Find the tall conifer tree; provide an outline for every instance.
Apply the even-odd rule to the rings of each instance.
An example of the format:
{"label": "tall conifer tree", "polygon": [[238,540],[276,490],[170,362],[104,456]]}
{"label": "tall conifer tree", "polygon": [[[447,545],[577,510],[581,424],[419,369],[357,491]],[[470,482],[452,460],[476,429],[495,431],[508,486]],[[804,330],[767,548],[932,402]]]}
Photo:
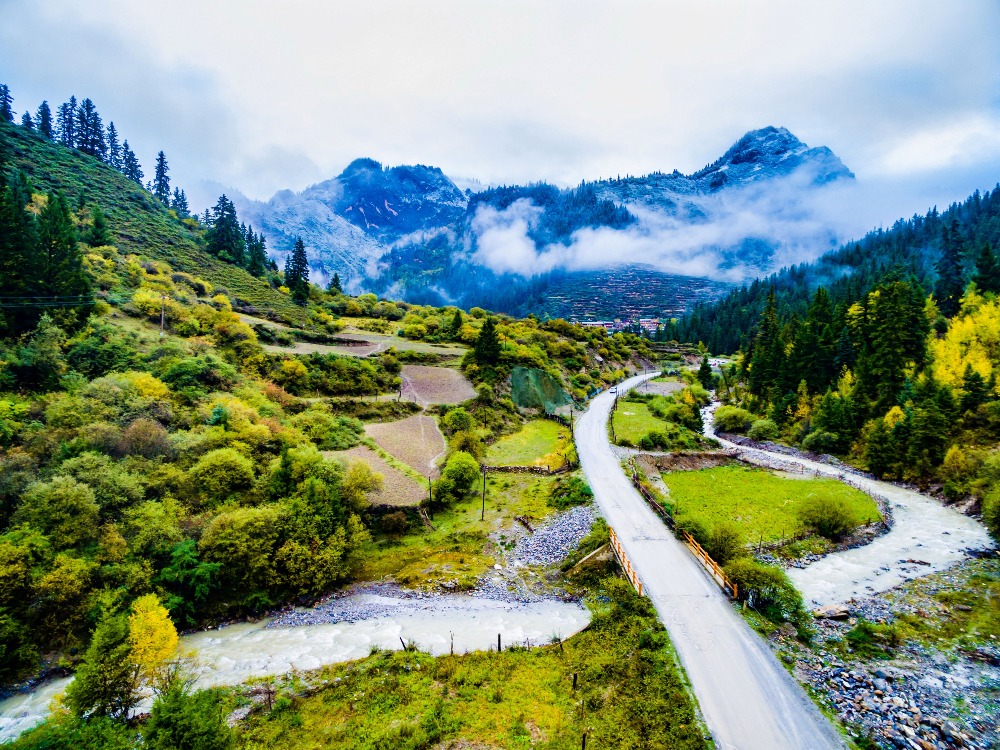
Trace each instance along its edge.
{"label": "tall conifer tree", "polygon": [[976,270],[972,280],[981,292],[999,294],[1000,290],[1000,263],[990,243],[984,243],[976,259]]}
{"label": "tall conifer tree", "polygon": [[474,355],[477,361],[482,364],[491,365],[495,364],[499,361],[502,350],[494,319],[489,317],[483,325],[481,329],[474,345]]}
{"label": "tall conifer tree", "polygon": [[941,241],[942,249],[941,256],[936,265],[938,279],[935,289],[935,295],[939,309],[947,317],[952,317],[958,310],[963,289],[962,276],[962,264],[961,241],[958,228],[957,220],[953,219],[950,225],[943,228]]}
{"label": "tall conifer tree", "polygon": [[51,110],[47,102],[43,100],[36,113],[36,127],[40,133],[50,140],[53,138],[53,126]]}
{"label": "tall conifer tree", "polygon": [[10,92],[8,85],[4,84],[0,84],[0,120],[10,123],[14,121],[13,98]]}
{"label": "tall conifer tree", "polygon": [[122,148],[122,166],[121,171],[127,178],[142,186],[143,182],[144,174],[137,157],[131,149],[126,138],[123,143]]}
{"label": "tall conifer tree", "polygon": [[118,138],[118,134],[113,121],[110,121],[106,133],[107,156],[106,161],[108,165],[119,171],[122,171],[122,150]]}
{"label": "tall conifer tree", "polygon": [[152,187],[152,193],[165,205],[169,206],[170,200],[170,184],[168,175],[169,169],[167,161],[164,153],[161,149],[157,155],[154,181]]}
{"label": "tall conifer tree", "polygon": [[304,305],[308,298],[308,279],[309,275],[308,260],[304,244],[301,238],[297,238],[293,248],[286,259],[284,271],[285,277],[285,284],[289,289],[293,299],[297,304]]}

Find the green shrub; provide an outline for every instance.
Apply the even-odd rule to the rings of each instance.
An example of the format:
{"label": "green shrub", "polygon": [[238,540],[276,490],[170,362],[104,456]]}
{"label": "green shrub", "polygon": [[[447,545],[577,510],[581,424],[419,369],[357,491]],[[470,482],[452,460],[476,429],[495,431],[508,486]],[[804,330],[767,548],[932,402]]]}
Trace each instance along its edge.
{"label": "green shrub", "polygon": [[448,502],[469,496],[474,490],[480,474],[479,464],[473,456],[463,451],[457,451],[450,456],[446,464],[441,477],[435,484],[435,498],[441,502]]}
{"label": "green shrub", "polygon": [[733,560],[746,554],[745,546],[739,528],[734,524],[727,522],[722,522],[716,524],[709,534],[705,548],[711,557],[719,564],[724,566]]}
{"label": "green shrub", "polygon": [[745,433],[751,426],[754,420],[753,416],[748,410],[733,406],[721,406],[715,411],[714,420],[716,429],[722,432],[733,433]]}
{"label": "green shrub", "polygon": [[877,624],[861,619],[857,623],[845,636],[845,640],[853,654],[865,659],[890,658],[895,650],[902,642],[902,636],[896,624]]}
{"label": "green shrub", "polygon": [[234,732],[227,724],[219,699],[212,691],[204,690],[190,692],[181,682],[176,682],[165,691],[161,693],[153,704],[150,717],[143,729],[143,747],[149,750],[226,750],[234,746],[236,737]]}
{"label": "green shrub", "polygon": [[92,488],[69,476],[57,476],[48,482],[36,482],[28,487],[21,504],[14,516],[14,523],[26,522],[45,533],[57,549],[73,547],[95,539],[99,516],[99,509]]}
{"label": "green shrub", "polygon": [[548,504],[559,509],[563,509],[588,503],[593,499],[593,492],[585,480],[577,476],[565,476],[556,480],[551,489],[549,497]]}
{"label": "green shrub", "polygon": [[823,454],[829,454],[836,453],[839,447],[841,439],[839,435],[829,432],[818,430],[807,435],[802,443],[803,449],[811,452]]}
{"label": "green shrub", "polygon": [[233,448],[220,448],[205,454],[189,471],[195,490],[207,504],[219,504],[235,494],[247,491],[252,487],[254,479],[253,465],[251,461]]}
{"label": "green shrub", "polygon": [[804,500],[799,510],[799,517],[803,524],[809,528],[813,529],[822,536],[832,541],[839,541],[853,528],[851,511],[843,499],[829,496],[816,495]]}
{"label": "green shrub", "polygon": [[784,572],[777,566],[765,565],[745,557],[734,560],[724,567],[727,576],[738,587],[738,600],[746,602],[768,619],[774,622],[790,622],[795,625],[801,637],[807,633],[808,615],[804,607],[801,595],[794,587]]}
{"label": "green shrub", "polygon": [[747,434],[751,439],[762,441],[776,439],[779,435],[779,429],[776,423],[769,419],[758,419],[753,422]]}

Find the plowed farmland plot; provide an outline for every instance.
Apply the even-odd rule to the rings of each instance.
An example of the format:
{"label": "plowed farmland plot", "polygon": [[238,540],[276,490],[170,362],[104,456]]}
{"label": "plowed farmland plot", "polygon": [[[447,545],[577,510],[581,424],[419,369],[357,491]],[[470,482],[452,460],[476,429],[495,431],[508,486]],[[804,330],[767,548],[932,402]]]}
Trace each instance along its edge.
{"label": "plowed farmland plot", "polygon": [[444,438],[440,431],[434,418],[420,414],[396,422],[368,424],[365,428],[366,434],[382,448],[396,458],[422,474],[437,477],[438,473],[435,462],[445,451],[446,447]]}
{"label": "plowed farmland plot", "polygon": [[324,451],[324,457],[343,460],[347,462],[359,460],[368,464],[372,470],[383,476],[383,486],[381,491],[369,496],[372,505],[403,507],[417,506],[427,495],[427,487],[421,485],[388,463],[371,449],[364,446],[357,446],[347,451]]}
{"label": "plowed farmland plot", "polygon": [[454,404],[461,403],[475,397],[476,392],[472,385],[459,371],[449,368],[418,365],[407,365],[402,368],[402,398],[422,404]]}

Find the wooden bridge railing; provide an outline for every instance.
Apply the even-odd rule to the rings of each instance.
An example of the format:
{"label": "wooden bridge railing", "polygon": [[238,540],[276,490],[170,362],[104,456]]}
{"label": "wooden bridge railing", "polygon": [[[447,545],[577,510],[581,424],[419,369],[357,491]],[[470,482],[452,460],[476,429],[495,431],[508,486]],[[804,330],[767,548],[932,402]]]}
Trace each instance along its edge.
{"label": "wooden bridge railing", "polygon": [[633,585],[640,596],[643,596],[643,584],[627,556],[613,528],[609,527],[610,541],[611,546],[618,561],[627,578]]}
{"label": "wooden bridge railing", "polygon": [[738,598],[738,586],[730,580],[721,567],[685,529],[678,530],[671,514],[661,505],[647,488],[640,482],[637,472],[633,469],[631,480],[634,486],[654,512],[662,518],[669,527],[679,534],[682,540],[687,544],[689,548],[727,595],[734,599]]}

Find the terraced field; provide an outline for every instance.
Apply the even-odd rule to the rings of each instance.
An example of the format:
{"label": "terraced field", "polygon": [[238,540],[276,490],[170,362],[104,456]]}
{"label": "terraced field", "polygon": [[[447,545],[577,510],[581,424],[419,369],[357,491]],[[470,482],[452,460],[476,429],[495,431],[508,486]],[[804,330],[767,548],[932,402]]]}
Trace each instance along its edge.
{"label": "terraced field", "polygon": [[457,404],[476,397],[476,390],[460,371],[451,368],[420,365],[406,365],[402,369],[403,388],[402,397],[424,405],[435,404]]}
{"label": "terraced field", "polygon": [[391,465],[374,451],[366,446],[357,446],[347,451],[327,451],[322,454],[327,458],[338,459],[347,462],[357,460],[367,463],[371,469],[383,477],[383,486],[381,491],[370,496],[371,505],[399,507],[416,507],[427,495],[427,487]]}
{"label": "terraced field", "polygon": [[365,432],[381,448],[399,460],[415,469],[422,474],[435,478],[440,474],[434,462],[446,451],[446,444],[434,418],[422,413],[405,419],[386,423],[378,423],[366,425]]}

